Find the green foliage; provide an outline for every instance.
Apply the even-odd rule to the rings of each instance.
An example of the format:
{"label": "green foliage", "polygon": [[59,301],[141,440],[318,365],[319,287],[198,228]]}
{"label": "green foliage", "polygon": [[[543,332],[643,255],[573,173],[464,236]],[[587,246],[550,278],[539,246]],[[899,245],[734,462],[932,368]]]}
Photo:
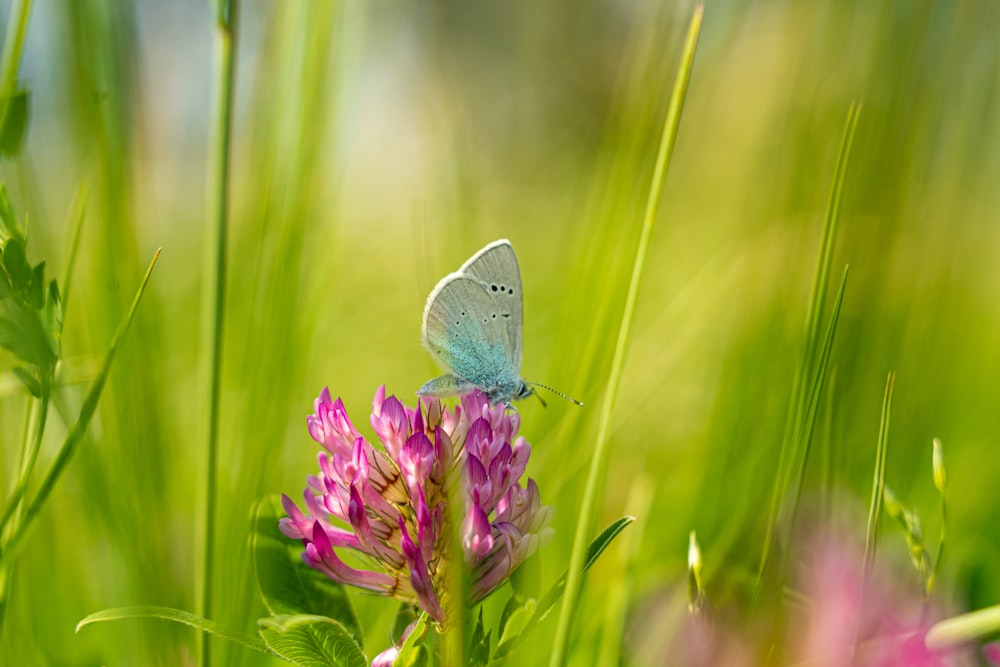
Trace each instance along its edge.
{"label": "green foliage", "polygon": [[29,90],[19,90],[6,99],[0,99],[0,108],[3,112],[0,116],[0,156],[9,157],[16,156],[20,150],[26,131],[29,118]]}
{"label": "green foliage", "polygon": [[212,634],[245,647],[259,652],[268,653],[268,649],[261,640],[251,635],[230,631],[220,624],[183,610],[154,606],[131,606],[103,610],[89,615],[77,623],[76,629],[77,633],[83,628],[94,623],[112,621],[119,621],[133,619],[158,619],[189,626],[203,632]]}
{"label": "green foliage", "polygon": [[[641,542],[625,570],[612,549],[588,571],[576,610],[565,664],[590,666],[606,645],[635,667],[664,664],[684,637],[687,599],[685,547],[692,528],[707,557],[700,577],[716,623],[757,641],[755,619],[775,642],[754,645],[745,661],[780,663],[795,573],[805,565],[802,535],[836,526],[863,540],[872,489],[875,434],[887,371],[897,372],[885,478],[920,525],[936,573],[927,621],[945,600],[955,611],[996,605],[1000,538],[995,507],[1000,310],[996,309],[1000,143],[995,111],[998,7],[995,2],[720,2],[709,6],[635,307],[635,320],[608,433],[608,458],[595,492],[595,526],[627,513],[628,488],[643,477],[655,486]],[[430,4],[244,3],[233,17],[238,37],[219,421],[214,622],[252,634],[261,616],[301,613],[344,619],[307,601],[269,609],[261,600],[293,600],[293,593],[256,590],[248,511],[264,495],[300,492],[317,453],[302,420],[324,384],[361,415],[379,383],[403,396],[439,372],[419,345],[420,311],[434,281],[488,241],[510,237],[520,260],[525,292],[524,377],[555,386],[587,404],[517,405],[543,503],[555,507],[554,536],[531,560],[532,574],[512,600],[493,594],[482,607],[494,654],[511,641],[507,664],[546,665],[556,631],[556,614],[540,612],[545,594],[567,569],[657,150],[691,6],[665,2],[508,5],[474,0]],[[63,2],[29,16],[32,3],[13,0],[4,14],[3,99],[31,87],[19,153],[0,160],[0,319],[0,436],[4,510],[22,516],[71,429],[78,444],[20,542],[4,597],[0,664],[186,664],[196,657],[195,632],[178,623],[122,622],[73,635],[73,624],[94,610],[131,602],[195,610],[204,515],[206,395],[201,371],[206,225],[210,110],[217,3]],[[862,104],[842,187],[813,359],[823,355],[842,267],[851,266],[821,382],[815,364],[797,389],[813,295],[847,112],[854,100]],[[85,428],[73,428],[148,259],[158,245],[164,255]],[[399,640],[395,603],[349,590],[346,595],[369,656]],[[774,554],[787,553],[787,577],[765,580],[754,620],[749,613],[776,488],[779,507],[797,506],[774,541]],[[939,491],[929,480],[927,442],[939,434],[947,446],[948,556],[936,557]],[[884,516],[876,564],[913,581],[901,522]],[[281,658],[216,641],[213,663],[274,667]],[[812,434],[804,465],[779,464],[788,431]],[[81,208],[69,203],[84,189],[88,214],[70,294],[66,278]],[[35,429],[48,364],[53,374],[47,428]],[[606,624],[610,593],[621,591],[623,630]],[[975,620],[961,641],[982,642],[991,620]],[[22,477],[22,464],[38,434],[36,475]],[[418,655],[436,631],[426,627],[406,656]],[[803,430],[788,425],[800,400]]]}
{"label": "green foliage", "polygon": [[303,615],[328,617],[334,619],[355,638],[360,641],[362,633],[350,601],[343,586],[332,582],[328,577],[304,564],[301,559],[299,545],[282,535],[278,527],[278,515],[272,502],[263,499],[258,505],[254,523],[251,548],[257,585],[262,599],[269,612],[276,616]]}
{"label": "green foliage", "polygon": [[260,634],[269,648],[288,661],[301,667],[366,667],[368,660],[355,640],[345,627],[335,620],[324,616],[300,614],[273,616],[259,620]]}
{"label": "green foliage", "polygon": [[53,382],[56,363],[60,356],[60,344],[62,329],[62,306],[58,286],[54,280],[46,284],[44,260],[32,265],[27,256],[25,235],[7,193],[6,186],[0,183],[0,295],[0,346],[8,350],[28,366],[16,367],[15,373],[32,395],[40,399]]}

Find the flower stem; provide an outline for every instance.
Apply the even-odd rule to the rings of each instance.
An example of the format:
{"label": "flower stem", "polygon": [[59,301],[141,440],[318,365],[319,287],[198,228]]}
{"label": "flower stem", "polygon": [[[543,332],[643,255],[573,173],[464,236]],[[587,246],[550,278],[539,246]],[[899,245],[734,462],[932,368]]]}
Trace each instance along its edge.
{"label": "flower stem", "polygon": [[656,219],[666,171],[676,139],[704,11],[703,5],[698,3],[692,16],[682,57],[664,125],[648,198],[645,214],[613,358],[606,396],[601,413],[600,424],[576,529],[564,596],[549,665],[558,667],[564,663],[575,606],[579,599],[590,531],[594,522],[598,500],[598,487],[606,469],[609,452],[608,444],[615,402],[628,348],[636,302],[653,225]]}
{"label": "flower stem", "polygon": [[[210,218],[212,226],[205,256],[205,280],[203,284],[203,313],[202,348],[209,351],[205,369],[208,398],[208,410],[206,430],[206,493],[204,511],[204,539],[201,570],[201,596],[198,613],[205,618],[211,618],[217,490],[218,432],[224,322],[227,232],[229,212],[230,158],[234,77],[237,0],[218,0],[215,7],[216,61],[216,86],[213,113],[214,149],[209,175],[213,182]],[[210,642],[199,634],[201,664],[207,666],[211,663]]]}

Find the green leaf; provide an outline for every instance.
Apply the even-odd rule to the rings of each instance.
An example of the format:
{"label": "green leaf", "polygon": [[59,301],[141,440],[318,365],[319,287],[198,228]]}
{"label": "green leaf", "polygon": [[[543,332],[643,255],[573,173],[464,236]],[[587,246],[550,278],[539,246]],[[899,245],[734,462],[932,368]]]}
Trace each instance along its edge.
{"label": "green leaf", "polygon": [[327,667],[331,665],[350,667],[367,667],[368,661],[352,634],[345,626],[332,618],[308,614],[274,616],[258,620],[260,634],[269,648],[284,659],[302,667]]}
{"label": "green leaf", "polygon": [[514,594],[509,598],[502,609],[498,625],[498,632],[501,643],[505,634],[507,625],[513,614],[523,607],[527,598],[522,596],[515,590]]}
{"label": "green leaf", "polygon": [[514,609],[502,625],[501,633],[497,653],[498,656],[505,654],[513,644],[522,634],[530,622],[534,619],[537,608],[537,601],[530,599],[523,604]]}
{"label": "green leaf", "polygon": [[427,615],[422,613],[418,618],[413,630],[403,643],[392,667],[423,667],[429,663],[429,655],[423,640],[427,629],[426,624]]}
{"label": "green leaf", "polygon": [[408,627],[418,619],[419,615],[414,606],[408,603],[401,603],[394,620],[391,635],[392,640],[396,642],[403,636]]}
{"label": "green leaf", "polygon": [[336,619],[360,644],[363,640],[363,635],[345,588],[301,561],[301,545],[283,535],[279,529],[279,519],[273,499],[264,499],[258,502],[252,536],[252,552],[255,575],[260,595],[268,611],[277,616],[286,615],[312,615]]}
{"label": "green leaf", "polygon": [[[494,660],[504,657],[524,635],[526,630],[534,627],[545,618],[561,597],[565,588],[567,575],[565,572],[556,583],[537,604],[534,599],[528,599],[519,607],[512,610],[507,616]],[[635,521],[635,517],[625,516],[613,522],[589,545],[583,570],[584,573],[591,567],[610,544],[628,525]]]}
{"label": "green leaf", "polygon": [[26,291],[31,279],[31,267],[27,260],[25,246],[23,240],[17,237],[11,237],[3,247],[2,260],[10,279],[11,285],[16,293],[22,293]]}
{"label": "green leaf", "polygon": [[184,610],[158,606],[129,606],[106,609],[89,615],[80,621],[76,627],[76,633],[88,625],[99,622],[129,619],[151,618],[165,620],[183,624],[265,654],[271,655],[271,653],[260,639],[251,635],[230,630],[218,623]]}
{"label": "green leaf", "polygon": [[25,90],[18,90],[2,104],[5,109],[2,119],[2,126],[0,126],[0,156],[14,157],[19,151],[27,128],[29,115],[29,92]]}
{"label": "green leaf", "polygon": [[41,398],[42,394],[42,387],[41,380],[37,373],[23,367],[16,367],[12,370],[32,395],[36,398]]}
{"label": "green leaf", "polygon": [[483,609],[480,605],[477,622],[473,631],[467,656],[470,665],[485,665],[489,662],[490,652],[490,642],[491,632],[485,632],[483,621]]}
{"label": "green leaf", "polygon": [[8,349],[25,362],[45,369],[55,363],[56,356],[50,345],[48,336],[37,312],[17,300],[8,300],[0,303],[0,346]]}
{"label": "green leaf", "polygon": [[[635,521],[635,517],[625,516],[612,523],[596,538],[589,545],[583,571],[586,572],[596,561],[613,540],[630,524]],[[566,575],[565,573],[546,594],[538,605],[538,620],[542,619],[563,594],[566,582]]]}

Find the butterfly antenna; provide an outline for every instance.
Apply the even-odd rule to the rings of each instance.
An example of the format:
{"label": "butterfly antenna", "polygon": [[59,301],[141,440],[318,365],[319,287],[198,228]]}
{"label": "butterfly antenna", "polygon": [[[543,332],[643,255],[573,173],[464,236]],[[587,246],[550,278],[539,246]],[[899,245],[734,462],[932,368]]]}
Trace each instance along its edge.
{"label": "butterfly antenna", "polygon": [[[554,394],[563,398],[579,406],[584,406],[583,402],[577,400],[565,394],[546,385],[532,382],[530,385],[534,387],[538,387],[546,389]],[[543,406],[546,404],[542,401]],[[541,399],[540,395],[539,397],[540,401]],[[538,395],[536,392],[536,396]]]}

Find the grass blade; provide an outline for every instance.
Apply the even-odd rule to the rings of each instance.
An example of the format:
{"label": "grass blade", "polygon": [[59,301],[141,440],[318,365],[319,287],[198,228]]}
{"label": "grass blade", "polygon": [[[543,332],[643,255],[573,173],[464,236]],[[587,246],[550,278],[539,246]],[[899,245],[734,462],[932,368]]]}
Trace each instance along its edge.
{"label": "grass blade", "polygon": [[[226,279],[226,258],[230,177],[230,149],[232,129],[237,0],[219,0],[216,7],[215,20],[216,68],[216,87],[214,103],[214,150],[210,172],[214,181],[211,217],[212,229],[205,256],[207,280],[204,284],[203,349],[209,351],[205,369],[208,398],[206,434],[206,494],[204,514],[204,549],[200,571],[201,587],[199,610],[205,618],[211,615],[217,504],[218,440]],[[210,643],[199,634],[201,665],[211,664]]]}
{"label": "grass blade", "polygon": [[78,418],[67,434],[63,444],[43,479],[35,496],[27,506],[21,522],[4,545],[0,557],[0,567],[11,559],[16,547],[21,541],[44,504],[86,433],[89,424],[95,412],[117,351],[129,328],[136,310],[160,253],[157,249],[150,263],[128,310],[120,323],[107,352],[98,375],[84,401]]}
{"label": "grass blade", "polygon": [[885,486],[885,472],[892,399],[894,386],[895,374],[891,371],[887,377],[878,435],[871,501],[867,524],[864,561],[865,565],[864,572],[869,573],[874,564],[877,539],[877,530],[883,502],[883,494]]}
{"label": "grass blade", "polygon": [[575,533],[563,602],[549,664],[553,667],[558,667],[564,663],[575,607],[579,598],[585,564],[588,534],[594,521],[598,503],[597,490],[606,470],[609,451],[608,443],[616,398],[631,334],[635,305],[651,234],[658,210],[665,175],[676,139],[705,7],[699,3],[694,10],[664,126],[629,286],[614,353],[606,395],[601,414],[598,433]]}
{"label": "grass blade", "polygon": [[170,621],[183,624],[220,637],[265,654],[273,655],[262,640],[254,636],[230,630],[218,623],[183,610],[159,606],[129,606],[105,609],[89,615],[80,621],[75,628],[77,633],[84,627],[93,623],[129,619],[152,618]]}
{"label": "grass blade", "polygon": [[[849,110],[839,155],[834,181],[826,211],[817,267],[807,312],[805,345],[801,362],[794,378],[788,418],[779,456],[778,471],[773,489],[766,535],[755,587],[754,600],[758,599],[771,562],[771,557],[776,541],[788,535],[795,518],[798,500],[798,488],[807,464],[809,445],[825,374],[825,361],[822,369],[815,359],[819,343],[820,319],[824,310],[830,275],[830,268],[846,169],[860,108],[854,103]],[[784,550],[780,557],[783,563],[786,555]]]}

